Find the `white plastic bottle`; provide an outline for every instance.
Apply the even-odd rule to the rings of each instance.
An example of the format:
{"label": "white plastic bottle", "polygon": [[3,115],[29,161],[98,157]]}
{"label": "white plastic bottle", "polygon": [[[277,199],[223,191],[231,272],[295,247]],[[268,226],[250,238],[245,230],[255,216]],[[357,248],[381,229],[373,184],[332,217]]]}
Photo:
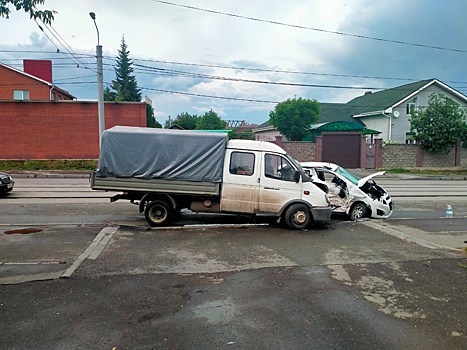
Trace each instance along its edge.
{"label": "white plastic bottle", "polygon": [[446,210],[446,218],[452,218],[453,216],[453,209],[451,205],[447,205]]}

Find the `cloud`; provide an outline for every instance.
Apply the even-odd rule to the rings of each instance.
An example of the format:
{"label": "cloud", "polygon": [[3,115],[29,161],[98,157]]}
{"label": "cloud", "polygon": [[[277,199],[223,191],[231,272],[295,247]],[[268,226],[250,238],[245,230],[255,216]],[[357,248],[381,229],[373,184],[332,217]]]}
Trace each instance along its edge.
{"label": "cloud", "polygon": [[[23,59],[53,59],[54,80],[80,99],[96,99],[95,47],[97,43],[97,32],[88,12],[95,11],[100,41],[105,54],[104,80],[109,83],[114,77],[114,60],[124,34],[133,61],[138,84],[153,101],[156,117],[161,118],[174,117],[181,112],[202,113],[212,108],[226,119],[245,120],[252,123],[263,123],[267,118],[275,103],[238,101],[233,99],[279,101],[295,97],[314,98],[321,102],[345,102],[364,93],[367,87],[386,88],[401,85],[410,81],[435,77],[466,93],[465,84],[458,84],[466,76],[465,53],[406,45],[330,33],[330,31],[384,39],[467,50],[464,39],[467,33],[464,16],[467,11],[467,3],[451,0],[441,2],[436,0],[388,1],[355,0],[350,2],[331,0],[296,0],[292,2],[258,0],[251,2],[199,0],[184,0],[176,3],[237,15],[228,16],[163,4],[149,0],[141,0],[129,6],[127,1],[47,0],[45,7],[58,10],[53,26],[73,54],[67,54],[65,47],[50,33],[45,36],[27,14],[19,12],[12,15],[10,20],[0,19],[0,61],[21,68]],[[225,77],[235,79],[320,85],[324,87],[307,87],[253,83],[188,76],[168,70]],[[159,90],[232,98],[223,99],[167,93]],[[273,24],[266,21],[288,23],[294,26]],[[251,17],[265,21],[247,20],[239,16]],[[214,66],[234,66],[238,69],[227,69]],[[309,74],[296,74],[278,71],[296,71]],[[189,64],[169,64],[163,62],[176,62]],[[327,88],[323,86],[337,86],[342,88]],[[61,49],[56,53],[55,44]]]}

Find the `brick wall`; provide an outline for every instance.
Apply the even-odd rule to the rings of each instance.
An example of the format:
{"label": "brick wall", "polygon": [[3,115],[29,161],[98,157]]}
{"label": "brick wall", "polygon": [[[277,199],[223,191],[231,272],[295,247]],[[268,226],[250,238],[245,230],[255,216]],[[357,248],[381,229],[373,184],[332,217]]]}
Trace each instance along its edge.
{"label": "brick wall", "polygon": [[382,161],[381,168],[409,168],[417,166],[417,151],[418,145],[396,144],[387,144],[382,147]]}
{"label": "brick wall", "polygon": [[[420,158],[417,165],[417,155],[418,145],[394,144],[387,144],[381,149],[382,155],[382,162],[381,167],[386,169],[395,168],[451,168],[456,166],[456,151],[454,147],[449,153],[441,152],[431,152],[420,150]],[[467,168],[467,149],[461,147],[459,148],[460,156],[460,162],[459,166],[462,168]]]}
{"label": "brick wall", "polygon": [[461,168],[467,168],[467,148],[462,147],[461,150],[460,155],[461,153],[461,160],[460,164]]}
{"label": "brick wall", "polygon": [[[397,168],[415,168],[419,167],[434,168],[451,168],[456,166],[456,151],[454,149],[447,154],[443,152],[436,153],[420,150],[420,162],[417,167],[417,159],[418,145],[402,144],[387,144],[380,149],[381,153],[381,163],[378,167],[386,169]],[[301,162],[308,161],[317,161],[316,152],[316,143],[306,142],[300,142],[282,141],[282,148],[293,157]],[[467,168],[467,148],[460,148],[460,167],[464,169]]]}
{"label": "brick wall", "polygon": [[[0,159],[97,159],[99,155],[99,140],[98,109],[97,102],[91,101],[0,101]],[[105,127],[108,128],[117,125],[146,127],[146,103],[116,102],[106,102],[104,111],[105,119]]]}
{"label": "brick wall", "polygon": [[315,155],[316,143],[305,142],[282,141],[282,148],[294,158],[300,162],[310,161],[314,161],[316,157]]}
{"label": "brick wall", "polygon": [[439,167],[443,168],[448,167],[455,167],[455,149],[453,148],[449,153],[441,152],[430,152],[422,151],[422,166],[425,167],[435,167],[433,168]]}

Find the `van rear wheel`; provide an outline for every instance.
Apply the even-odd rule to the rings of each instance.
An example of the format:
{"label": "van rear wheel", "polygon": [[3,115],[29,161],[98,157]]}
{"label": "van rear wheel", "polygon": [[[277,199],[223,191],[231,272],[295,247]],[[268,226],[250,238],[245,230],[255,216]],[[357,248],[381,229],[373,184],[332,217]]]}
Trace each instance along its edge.
{"label": "van rear wheel", "polygon": [[169,222],[172,215],[172,211],[168,205],[163,201],[159,200],[155,200],[146,205],[144,212],[146,219],[151,226],[161,226]]}
{"label": "van rear wheel", "polygon": [[305,229],[311,224],[312,220],[312,216],[310,210],[306,205],[302,204],[294,204],[287,209],[285,213],[284,219],[288,226],[292,229]]}

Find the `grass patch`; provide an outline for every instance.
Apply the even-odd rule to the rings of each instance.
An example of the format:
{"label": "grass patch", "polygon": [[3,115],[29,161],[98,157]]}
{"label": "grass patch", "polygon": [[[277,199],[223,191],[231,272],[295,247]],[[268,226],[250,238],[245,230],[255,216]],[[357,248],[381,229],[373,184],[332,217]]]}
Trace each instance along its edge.
{"label": "grass patch", "polygon": [[46,170],[95,170],[98,164],[97,160],[0,160],[0,169],[7,171],[23,171]]}
{"label": "grass patch", "polygon": [[464,269],[467,269],[467,264],[462,263],[458,263],[458,265],[457,266]]}
{"label": "grass patch", "polygon": [[392,168],[390,169],[384,169],[390,174],[412,174],[417,175],[415,174],[422,175],[451,175],[466,176],[467,174],[467,169],[425,169],[419,168],[415,169],[397,168]]}

